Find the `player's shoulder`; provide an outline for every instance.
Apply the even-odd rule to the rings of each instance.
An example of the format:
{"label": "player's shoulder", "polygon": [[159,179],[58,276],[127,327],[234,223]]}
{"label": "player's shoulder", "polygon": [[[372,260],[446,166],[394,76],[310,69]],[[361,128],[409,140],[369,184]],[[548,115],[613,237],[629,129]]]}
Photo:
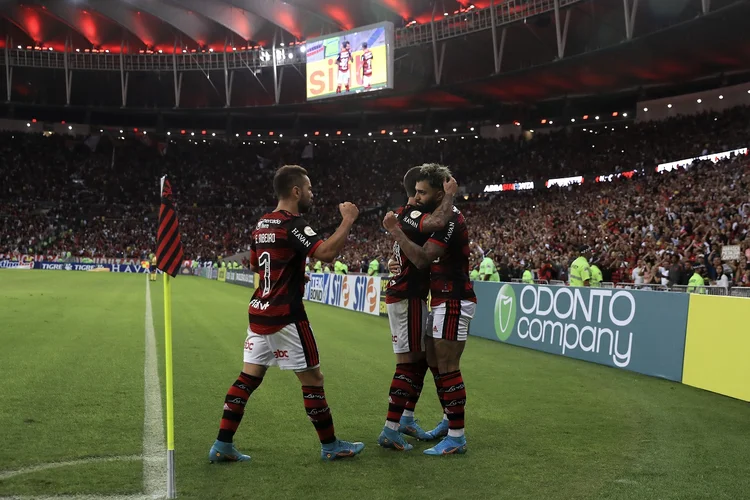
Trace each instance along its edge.
{"label": "player's shoulder", "polygon": [[277,228],[285,224],[289,219],[288,212],[271,212],[263,215],[258,221],[255,228],[256,230],[263,229]]}
{"label": "player's shoulder", "polygon": [[461,224],[465,223],[466,220],[462,212],[454,205],[452,209],[452,220],[456,222]]}
{"label": "player's shoulder", "polygon": [[412,219],[418,219],[426,213],[421,210],[421,208],[410,204],[406,204],[400,209],[403,215]]}

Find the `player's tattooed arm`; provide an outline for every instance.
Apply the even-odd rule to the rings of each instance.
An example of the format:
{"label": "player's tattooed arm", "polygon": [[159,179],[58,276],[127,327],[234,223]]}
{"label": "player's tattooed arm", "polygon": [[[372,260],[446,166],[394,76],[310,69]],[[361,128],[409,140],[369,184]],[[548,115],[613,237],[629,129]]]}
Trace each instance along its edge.
{"label": "player's tattooed arm", "polygon": [[432,242],[428,241],[423,248],[409,239],[401,228],[397,218],[393,212],[388,212],[383,222],[384,228],[389,232],[399,245],[401,250],[406,256],[417,268],[422,269],[427,268],[433,261],[442,256],[445,251],[443,247]]}
{"label": "player's tattooed arm", "polygon": [[457,181],[451,177],[444,182],[444,190],[445,194],[441,203],[436,210],[429,214],[425,215],[421,222],[420,231],[424,233],[432,233],[441,230],[446,226],[453,214],[453,206],[454,198],[458,189]]}

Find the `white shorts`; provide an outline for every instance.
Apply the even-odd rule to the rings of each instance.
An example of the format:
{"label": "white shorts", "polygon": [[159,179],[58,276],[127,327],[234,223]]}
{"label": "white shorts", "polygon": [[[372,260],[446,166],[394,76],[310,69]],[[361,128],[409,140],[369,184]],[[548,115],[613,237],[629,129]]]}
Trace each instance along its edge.
{"label": "white shorts", "polygon": [[319,355],[313,333],[308,322],[301,322],[287,325],[277,332],[269,335],[262,335],[255,333],[249,328],[244,346],[244,362],[270,367],[277,366],[282,370],[306,371],[319,366]]}
{"label": "white shorts", "polygon": [[467,340],[470,321],[474,317],[476,306],[475,302],[467,300],[449,300],[432,308],[432,327],[429,335],[434,338],[465,342]]}
{"label": "white shorts", "polygon": [[364,87],[368,87],[371,86],[371,75],[363,75],[363,85]]}
{"label": "white shorts", "polygon": [[346,72],[339,71],[337,81],[338,85],[346,85],[348,86],[350,82],[350,71],[346,71]]}
{"label": "white shorts", "polygon": [[429,313],[426,302],[418,298],[386,304],[392,338],[393,350],[396,354],[425,351],[425,343],[424,338],[427,331]]}

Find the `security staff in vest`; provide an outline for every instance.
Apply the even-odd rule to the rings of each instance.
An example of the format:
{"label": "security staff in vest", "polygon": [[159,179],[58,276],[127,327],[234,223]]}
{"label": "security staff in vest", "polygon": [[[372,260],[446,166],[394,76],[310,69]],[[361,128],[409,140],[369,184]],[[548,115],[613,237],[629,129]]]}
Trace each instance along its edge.
{"label": "security staff in vest", "polygon": [[603,274],[598,265],[599,259],[593,258],[590,267],[591,278],[590,282],[590,286],[593,287],[600,288],[603,280]]}
{"label": "security staff in vest", "polygon": [[589,247],[584,245],[579,250],[581,255],[576,259],[572,263],[569,270],[569,285],[575,287],[586,287],[591,286],[591,271],[587,257],[590,255],[590,251]]}
{"label": "security staff in vest", "polygon": [[528,262],[527,264],[526,262],[526,268],[523,273],[522,276],[522,283],[527,284],[532,284],[534,283],[534,279],[532,271],[531,272],[530,267],[532,267],[532,263]]}
{"label": "security staff in vest", "polygon": [[706,292],[705,284],[703,276],[701,274],[702,266],[696,266],[694,269],[691,261],[686,260],[684,265],[686,274],[691,276],[688,282],[687,291],[689,293],[694,293],[705,294]]}

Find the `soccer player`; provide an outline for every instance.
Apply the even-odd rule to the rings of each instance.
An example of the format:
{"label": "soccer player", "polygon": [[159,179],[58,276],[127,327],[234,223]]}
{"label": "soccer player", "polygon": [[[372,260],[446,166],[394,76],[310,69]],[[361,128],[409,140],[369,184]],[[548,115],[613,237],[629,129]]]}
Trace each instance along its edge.
{"label": "soccer player", "polygon": [[[405,434],[423,440],[434,439],[419,426],[414,417],[414,409],[422,391],[424,379],[428,367],[425,348],[425,338],[428,321],[427,298],[430,287],[430,269],[418,269],[400,249],[399,244],[395,242],[393,251],[399,266],[398,274],[390,279],[386,292],[386,301],[394,352],[396,356],[396,370],[389,390],[389,405],[385,425],[377,441],[383,447],[406,452],[414,447],[401,436]],[[451,178],[445,181],[445,195],[441,203],[432,214],[424,213],[415,201],[416,183],[422,167],[414,167],[408,171],[404,178],[403,184],[408,197],[407,204],[395,211],[399,226],[410,240],[421,246],[428,240],[429,233],[443,229],[452,216],[453,198],[457,190],[457,183]]]}
{"label": "soccer player", "polygon": [[[401,252],[419,269],[430,269],[430,286],[433,326],[426,339],[428,363],[437,363],[438,372],[436,382],[445,417],[436,428],[428,433],[434,437],[447,436],[434,447],[423,451],[428,455],[465,454],[467,447],[464,432],[464,409],[466,401],[466,392],[460,369],[460,360],[468,335],[469,324],[475,313],[476,299],[468,273],[470,252],[468,232],[464,215],[454,205],[449,223],[441,230],[434,232],[423,246],[411,240],[401,228],[397,216],[392,212],[387,213],[383,224],[399,245]],[[444,182],[450,178],[450,171],[444,166],[429,164],[423,166],[417,179],[415,201],[427,211],[433,210],[441,204],[445,196]]]}
{"label": "soccer player", "polygon": [[336,61],[338,68],[338,84],[336,90],[336,94],[341,93],[341,88],[343,84],[348,93],[350,89],[350,66],[352,62],[352,55],[349,41],[344,41],[342,45],[342,49],[339,54]]}
{"label": "soccer player", "polygon": [[363,76],[363,82],[364,90],[371,90],[371,81],[373,66],[373,55],[366,42],[362,43],[363,53],[361,57]]}
{"label": "soccer player", "polygon": [[322,448],[321,455],[324,460],[352,457],[360,453],[365,446],[360,442],[349,442],[338,440],[335,435],[332,417],[326,399],[316,342],[302,302],[305,281],[304,268],[307,256],[326,262],[332,262],[343,247],[359,212],[356,206],[348,202],[338,205],[343,221],[328,240],[323,241],[300,214],[307,212],[312,205],[313,195],[310,180],[305,169],[299,166],[287,165],[277,170],[272,185],[278,200],[277,208],[260,219],[252,233],[250,263],[259,275],[259,282],[249,305],[249,325],[244,348],[244,361],[243,370],[226,395],[223,414],[217,439],[210,451],[209,458],[211,462],[234,461],[249,461],[250,457],[238,451],[233,444],[233,438],[242,419],[247,402],[251,395],[261,384],[268,367],[277,366],[283,370],[293,370],[301,382],[304,407],[318,434]]}

